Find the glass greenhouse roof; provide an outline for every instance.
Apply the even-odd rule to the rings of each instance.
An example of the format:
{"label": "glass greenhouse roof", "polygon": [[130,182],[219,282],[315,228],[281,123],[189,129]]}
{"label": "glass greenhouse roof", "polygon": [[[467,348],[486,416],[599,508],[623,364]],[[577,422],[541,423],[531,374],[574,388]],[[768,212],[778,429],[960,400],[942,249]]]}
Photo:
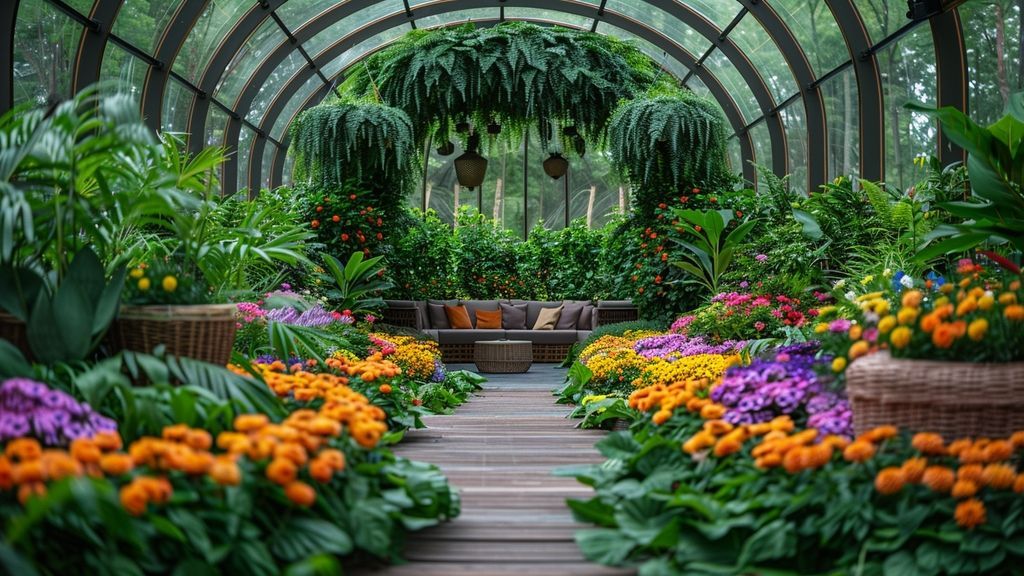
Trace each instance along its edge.
{"label": "glass greenhouse roof", "polygon": [[[730,153],[735,169],[754,182],[753,161],[793,176],[793,182],[813,188],[839,175],[856,175],[906,185],[913,175],[901,173],[899,159],[924,154],[954,155],[958,152],[943,144],[934,124],[901,108],[909,100],[959,106],[986,120],[1000,115],[1007,86],[1020,86],[1020,4],[1011,1],[943,0],[941,13],[919,20],[909,20],[904,2],[883,0],[345,0],[24,0],[2,3],[0,22],[15,39],[0,65],[10,74],[0,97],[0,110],[28,102],[41,105],[100,80],[136,99],[152,128],[191,134],[190,147],[221,143],[234,152],[236,175],[224,179],[225,192],[281,184],[290,122],[301,110],[317,104],[343,77],[347,68],[411,30],[477,22],[481,27],[516,19],[595,32],[632,40],[667,72],[696,92],[720,103],[731,128]],[[1000,35],[1001,51],[990,48]],[[998,18],[1004,31],[992,30]]]}

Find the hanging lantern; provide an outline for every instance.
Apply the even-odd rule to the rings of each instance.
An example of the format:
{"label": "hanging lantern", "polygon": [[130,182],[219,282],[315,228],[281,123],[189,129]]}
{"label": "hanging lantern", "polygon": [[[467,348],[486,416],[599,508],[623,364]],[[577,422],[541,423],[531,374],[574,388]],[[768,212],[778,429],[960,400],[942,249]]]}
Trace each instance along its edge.
{"label": "hanging lantern", "polygon": [[571,125],[563,128],[563,135],[571,137],[576,136],[579,134],[578,130],[575,125]]}
{"label": "hanging lantern", "polygon": [[501,130],[501,125],[496,122],[491,122],[487,127],[488,134],[492,135],[496,135],[500,134]]}
{"label": "hanging lantern", "polygon": [[454,160],[455,169],[458,182],[461,186],[467,187],[471,189],[481,186],[484,181],[488,160],[474,151],[469,150]]}
{"label": "hanging lantern", "polygon": [[438,155],[443,156],[449,156],[455,151],[455,147],[454,143],[450,141],[447,141],[436,149]]}
{"label": "hanging lantern", "polygon": [[556,180],[565,175],[568,171],[569,163],[560,153],[552,153],[548,159],[543,162],[543,169],[547,175]]}
{"label": "hanging lantern", "polygon": [[456,133],[465,133],[470,131],[470,123],[467,121],[464,121],[456,123],[455,127]]}

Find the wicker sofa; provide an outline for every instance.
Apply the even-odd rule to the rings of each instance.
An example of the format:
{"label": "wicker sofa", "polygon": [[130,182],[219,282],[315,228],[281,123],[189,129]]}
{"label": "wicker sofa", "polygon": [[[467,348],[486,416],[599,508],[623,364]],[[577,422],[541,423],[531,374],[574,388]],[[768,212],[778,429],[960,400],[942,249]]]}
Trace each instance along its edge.
{"label": "wicker sofa", "polygon": [[[585,340],[594,328],[601,325],[638,319],[637,308],[629,301],[555,301],[544,302],[519,300],[430,300],[426,301],[386,300],[381,321],[387,324],[419,330],[438,341],[445,362],[473,362],[474,343],[478,341],[499,340],[527,340],[533,343],[533,362],[562,362],[573,344]],[[526,308],[526,329],[457,329],[451,328],[444,314],[443,305],[465,305],[473,325],[476,326],[476,310],[499,310],[500,303]],[[531,330],[542,309],[572,304],[584,306],[572,326],[553,330]]]}

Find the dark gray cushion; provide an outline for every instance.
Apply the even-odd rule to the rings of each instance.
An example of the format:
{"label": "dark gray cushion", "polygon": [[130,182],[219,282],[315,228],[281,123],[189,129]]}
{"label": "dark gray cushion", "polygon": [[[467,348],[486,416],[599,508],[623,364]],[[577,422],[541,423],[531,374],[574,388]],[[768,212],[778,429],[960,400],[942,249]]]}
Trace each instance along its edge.
{"label": "dark gray cushion", "polygon": [[525,330],[527,317],[527,304],[507,304],[503,302],[499,304],[502,311],[502,325],[505,330]]}
{"label": "dark gray cushion", "polygon": [[527,305],[527,315],[525,327],[528,329],[532,328],[536,323],[542,308],[556,308],[562,305],[561,301],[538,302],[534,301],[530,301]]}
{"label": "dark gray cushion", "polygon": [[499,305],[497,301],[493,300],[460,300],[460,304],[465,305],[467,309],[472,324],[476,327],[476,310],[494,311],[499,309]]}
{"label": "dark gray cushion", "polygon": [[595,308],[592,304],[588,304],[583,307],[576,325],[577,330],[584,330],[589,331],[593,329],[593,319]]}
{"label": "dark gray cushion", "polygon": [[555,330],[576,330],[580,316],[585,304],[581,303],[573,303],[567,300],[563,305],[562,312],[555,326]]}
{"label": "dark gray cushion", "polygon": [[429,328],[438,329],[450,329],[451,327],[443,305],[448,305],[453,306],[458,305],[458,300],[441,300],[431,299],[427,301],[428,317],[430,321]]}
{"label": "dark gray cushion", "polygon": [[438,331],[438,341],[442,344],[471,344],[477,341],[501,340],[506,338],[506,331],[502,329],[443,329]]}
{"label": "dark gray cushion", "polygon": [[597,306],[598,308],[607,309],[631,309],[636,307],[631,300],[599,300]]}
{"label": "dark gray cushion", "polygon": [[508,339],[513,340],[525,340],[530,341],[536,344],[572,344],[578,341],[577,330],[508,330],[506,333]]}

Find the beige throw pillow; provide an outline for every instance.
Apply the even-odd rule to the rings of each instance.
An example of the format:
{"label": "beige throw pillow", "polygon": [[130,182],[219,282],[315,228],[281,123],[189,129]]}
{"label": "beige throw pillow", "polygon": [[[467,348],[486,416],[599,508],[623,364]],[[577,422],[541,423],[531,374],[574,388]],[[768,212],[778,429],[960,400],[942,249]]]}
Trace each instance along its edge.
{"label": "beige throw pillow", "polygon": [[533,330],[554,330],[562,312],[563,306],[559,306],[554,308],[542,308],[536,321],[533,327]]}

